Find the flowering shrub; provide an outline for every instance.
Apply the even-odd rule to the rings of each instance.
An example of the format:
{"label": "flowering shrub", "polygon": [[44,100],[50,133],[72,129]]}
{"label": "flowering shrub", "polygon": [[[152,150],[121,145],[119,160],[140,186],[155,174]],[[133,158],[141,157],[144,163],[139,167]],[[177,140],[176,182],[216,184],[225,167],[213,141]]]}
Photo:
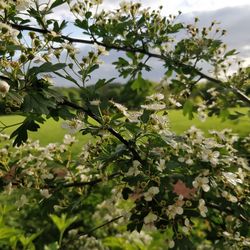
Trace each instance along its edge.
{"label": "flowering shrub", "polygon": [[[191,24],[178,23],[175,16],[163,17],[160,12],[141,8],[140,4],[122,2],[117,11],[97,11],[101,1],[0,1],[0,55],[0,105],[2,114],[21,114],[26,118],[19,124],[1,125],[1,130],[18,125],[10,137],[1,133],[0,167],[1,196],[0,215],[0,245],[2,249],[122,249],[164,249],[168,248],[183,249],[220,249],[227,248],[242,249],[250,247],[249,230],[250,213],[249,188],[249,168],[247,158],[249,154],[249,137],[242,138],[228,130],[210,131],[207,137],[194,126],[180,136],[172,132],[167,113],[167,108],[183,106],[183,112],[191,118],[197,113],[201,120],[206,121],[206,116],[215,114],[225,119],[236,119],[244,114],[238,112],[232,113],[227,109],[233,105],[249,105],[250,101],[246,91],[249,77],[249,69],[240,69],[233,76],[226,73],[235,50],[227,51],[225,45],[218,39],[226,33],[213,22],[208,28],[198,29],[198,18]],[[101,63],[99,57],[109,55],[109,50],[123,51],[127,53],[113,62],[120,75],[133,81],[131,86],[135,91],[143,88],[146,81],[143,77],[143,70],[150,71],[149,59],[156,58],[163,61],[166,73],[161,85],[164,93],[155,93],[147,97],[145,103],[135,111],[111,100],[100,100],[97,91],[115,79],[99,79],[91,90],[84,87]],[[28,140],[28,131],[37,131],[47,118],[63,119],[62,127],[70,133],[65,135],[62,143],[51,143],[45,146]],[[71,37],[65,34],[68,23],[51,18],[51,14],[56,13],[58,7],[68,8],[74,19],[74,27],[88,36],[89,40]],[[71,82],[82,90],[82,100],[73,101],[52,89],[54,77]],[[91,134],[93,139],[84,146],[76,158],[70,150],[75,141],[74,133]],[[211,81],[215,86],[197,101],[193,96],[197,89],[197,84],[204,79]],[[83,57],[76,44],[92,45]],[[208,64],[216,77],[206,74],[203,64]],[[13,148],[8,144],[13,138]],[[226,82],[221,74],[227,74]]]}

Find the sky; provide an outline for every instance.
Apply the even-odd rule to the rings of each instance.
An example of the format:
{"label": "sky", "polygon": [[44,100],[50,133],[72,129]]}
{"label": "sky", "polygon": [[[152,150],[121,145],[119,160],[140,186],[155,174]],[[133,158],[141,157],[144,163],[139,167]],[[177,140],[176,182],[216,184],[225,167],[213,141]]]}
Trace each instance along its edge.
{"label": "sky", "polygon": [[[228,49],[236,49],[240,52],[239,57],[245,60],[244,66],[250,66],[250,0],[137,0],[137,2],[141,2],[143,7],[150,7],[151,9],[155,9],[161,5],[163,6],[162,15],[177,14],[179,10],[183,13],[181,16],[181,21],[188,23],[188,22],[192,23],[195,16],[199,17],[201,26],[207,26],[214,20],[220,22],[220,27],[227,30],[227,34],[222,41],[228,45]],[[101,74],[103,78],[108,77],[115,71],[111,63],[118,56],[123,55],[111,50],[109,57],[103,58],[105,62],[97,72],[92,78],[92,82],[98,81],[98,76]],[[160,81],[164,72],[161,64],[156,60],[150,61],[153,71],[144,76],[155,81]],[[119,7],[120,0],[103,0],[102,8],[111,10]],[[58,10],[57,17],[66,18],[70,18],[65,15],[65,11],[63,8]],[[83,51],[85,46],[80,46]],[[123,81],[119,77],[117,81]],[[114,75],[114,77],[118,77],[118,75]]]}

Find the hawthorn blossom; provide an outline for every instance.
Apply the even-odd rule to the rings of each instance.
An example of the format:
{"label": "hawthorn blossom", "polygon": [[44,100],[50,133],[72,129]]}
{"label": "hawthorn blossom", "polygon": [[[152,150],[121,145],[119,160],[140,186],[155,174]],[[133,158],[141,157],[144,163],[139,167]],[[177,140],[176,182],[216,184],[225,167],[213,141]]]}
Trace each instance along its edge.
{"label": "hawthorn blossom", "polygon": [[159,159],[161,160],[157,162],[156,165],[157,170],[161,172],[165,169],[165,162],[166,164],[165,159]]}
{"label": "hawthorn blossom", "polygon": [[219,160],[220,153],[217,151],[213,151],[208,149],[204,149],[201,153],[201,159],[206,162],[210,162],[211,164],[215,166],[216,165],[218,164]]}
{"label": "hawthorn blossom", "polygon": [[184,211],[182,207],[183,206],[185,202],[183,200],[184,197],[181,195],[179,195],[178,199],[173,205],[169,205],[167,211],[167,215],[168,215],[170,219],[174,219],[177,214],[179,215],[183,214]]}
{"label": "hawthorn blossom", "polygon": [[206,208],[204,199],[200,199],[199,202],[198,208],[199,208],[201,216],[204,217],[206,217],[206,213],[208,212],[207,206]]}
{"label": "hawthorn blossom", "polygon": [[126,116],[128,114],[127,111],[128,110],[127,107],[126,107],[121,104],[117,103],[113,101],[110,101],[110,103],[111,103],[120,111]]}
{"label": "hawthorn blossom", "polygon": [[157,187],[152,186],[154,187],[150,187],[147,192],[144,193],[144,199],[147,201],[152,201],[152,199],[155,195],[159,193],[159,188]]}
{"label": "hawthorn blossom", "polygon": [[174,99],[175,98],[169,97],[168,99],[170,103],[176,106],[176,107],[180,107],[183,105]]}
{"label": "hawthorn blossom", "polygon": [[19,208],[23,207],[24,205],[28,203],[28,197],[27,199],[26,195],[22,194],[19,200],[15,203],[18,207]]}
{"label": "hawthorn blossom", "polygon": [[157,93],[153,94],[149,96],[146,97],[146,99],[154,101],[159,101],[164,99],[164,95],[160,93]]}
{"label": "hawthorn blossom", "polygon": [[101,102],[100,100],[96,99],[91,101],[90,100],[90,104],[94,106],[99,106]]}
{"label": "hawthorn blossom", "polygon": [[196,177],[194,181],[192,183],[194,188],[202,188],[204,192],[208,192],[210,190],[209,181],[208,177],[198,177],[200,176]]}
{"label": "hawthorn blossom", "polygon": [[52,196],[50,195],[52,194],[50,194],[48,189],[40,189],[40,194],[47,199]]}
{"label": "hawthorn blossom", "polygon": [[235,186],[239,183],[240,184],[244,183],[243,182],[240,178],[238,178],[237,174],[230,172],[223,172],[222,174],[226,179],[228,182]]}
{"label": "hawthorn blossom", "polygon": [[227,200],[233,203],[239,202],[238,201],[237,197],[233,195],[226,191],[223,191],[222,193],[222,197],[223,197]]}
{"label": "hawthorn blossom", "polygon": [[109,53],[104,46],[96,45],[95,45],[97,49],[97,53],[100,55],[109,55]]}
{"label": "hawthorn blossom", "polygon": [[67,133],[64,137],[63,142],[64,144],[69,145],[73,144],[75,141],[76,143],[76,141],[75,137],[68,134]]}
{"label": "hawthorn blossom", "polygon": [[130,176],[135,176],[139,174],[140,174],[140,170],[137,168],[141,165],[139,161],[135,160],[133,162],[133,166],[129,168],[127,174],[125,175]]}
{"label": "hawthorn blossom", "polygon": [[191,228],[190,222],[188,218],[185,218],[184,223],[185,226],[182,227],[182,232],[183,230],[184,234],[188,234]]}
{"label": "hawthorn blossom", "polygon": [[0,84],[0,95],[1,93],[2,97],[5,97],[8,92],[9,92],[10,86],[6,81],[2,81],[1,79]]}
{"label": "hawthorn blossom", "polygon": [[145,217],[144,218],[144,223],[147,224],[153,224],[157,219],[158,218],[157,215],[156,215],[151,212]]}
{"label": "hawthorn blossom", "polygon": [[63,122],[61,126],[63,129],[67,129],[70,134],[73,134],[77,132],[81,129],[83,128],[83,122],[77,119],[71,119],[73,120]]}

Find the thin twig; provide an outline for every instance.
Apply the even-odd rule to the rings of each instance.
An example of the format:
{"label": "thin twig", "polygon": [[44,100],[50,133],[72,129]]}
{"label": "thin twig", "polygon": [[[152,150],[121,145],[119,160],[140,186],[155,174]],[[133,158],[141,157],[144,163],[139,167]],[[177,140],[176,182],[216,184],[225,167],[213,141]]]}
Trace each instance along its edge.
{"label": "thin twig", "polygon": [[77,236],[83,236],[88,235],[86,236],[91,236],[92,233],[97,230],[116,221],[123,217],[124,216],[118,216],[114,218],[96,227],[85,233],[80,234]]}

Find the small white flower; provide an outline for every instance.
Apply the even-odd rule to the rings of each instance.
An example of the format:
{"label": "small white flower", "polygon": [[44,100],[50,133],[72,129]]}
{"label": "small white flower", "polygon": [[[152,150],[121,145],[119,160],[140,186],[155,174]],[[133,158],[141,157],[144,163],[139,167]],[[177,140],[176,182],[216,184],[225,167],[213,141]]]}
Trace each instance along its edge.
{"label": "small white flower", "polygon": [[176,107],[180,107],[183,105],[174,99],[175,98],[169,97],[168,100],[169,100],[171,104],[175,105]]}
{"label": "small white flower", "polygon": [[43,196],[47,199],[52,196],[50,195],[52,194],[50,194],[48,189],[40,189],[40,194]]}
{"label": "small white flower", "polygon": [[24,195],[21,195],[20,200],[17,201],[16,204],[18,207],[19,208],[23,207],[24,205],[28,203],[28,199],[27,199],[26,195],[22,194]]}
{"label": "small white flower", "polygon": [[90,101],[90,104],[94,106],[99,106],[101,101],[97,99],[95,100]]}
{"label": "small white flower", "polygon": [[158,171],[162,172],[165,168],[165,160],[164,159],[160,159],[160,161],[156,163],[156,167],[158,170]]}
{"label": "small white flower", "polygon": [[2,81],[1,79],[0,84],[0,95],[1,93],[2,97],[5,97],[8,92],[9,92],[10,86],[6,81]]}
{"label": "small white flower", "polygon": [[140,174],[140,169],[139,171],[137,167],[130,167],[128,170],[127,174],[125,175],[130,176],[138,176],[136,175]]}
{"label": "small white flower", "polygon": [[177,214],[179,215],[183,214],[184,211],[182,207],[183,206],[185,202],[183,200],[183,196],[181,195],[179,195],[178,199],[173,205],[169,205],[168,208],[167,213],[170,219],[174,219]]}
{"label": "small white flower", "polygon": [[208,211],[207,207],[205,206],[205,202],[202,198],[201,200],[200,198],[198,208],[199,208],[201,216],[204,217],[206,217],[206,214]]}
{"label": "small white flower", "polygon": [[172,248],[174,248],[175,244],[176,243],[172,240],[171,239],[168,243],[168,247],[171,249]]}
{"label": "small white flower", "polygon": [[120,111],[126,116],[128,114],[127,111],[128,110],[127,107],[126,107],[121,104],[117,103],[113,101],[110,101],[110,103],[111,103]]}
{"label": "small white flower", "polygon": [[97,45],[96,48],[97,46],[97,50],[98,54],[103,55],[109,55],[109,53],[104,46]]}
{"label": "small white flower", "polygon": [[144,218],[144,223],[146,224],[150,224],[156,221],[158,217],[156,216],[158,215],[156,215],[151,212],[145,217]]}
{"label": "small white flower", "polygon": [[129,168],[127,174],[125,175],[130,176],[138,176],[136,175],[140,174],[140,170],[138,168],[141,164],[138,160],[134,160],[133,162],[133,166]]}
{"label": "small white flower", "polygon": [[198,177],[200,176],[196,177],[192,184],[193,184],[194,188],[202,188],[204,192],[208,192],[210,190],[210,186],[208,185],[209,181],[210,180],[206,177]]}
{"label": "small white flower", "polygon": [[204,149],[201,154],[201,159],[206,162],[210,162],[211,164],[215,166],[216,165],[218,164],[219,160],[220,153],[217,151],[213,151],[209,149]]}
{"label": "small white flower", "polygon": [[192,159],[188,159],[187,161],[186,159],[186,164],[188,165],[192,165],[194,163]]}
{"label": "small white flower", "polygon": [[164,95],[160,93],[157,93],[153,94],[149,96],[146,97],[146,99],[154,101],[159,101],[164,99]]}
{"label": "small white flower", "polygon": [[67,145],[71,145],[72,143],[76,142],[76,141],[75,137],[68,134],[67,134],[64,136],[63,143]]}
{"label": "small white flower", "polygon": [[223,197],[229,201],[233,203],[239,202],[238,201],[237,197],[236,197],[228,192],[227,191],[223,191],[222,194]]}
{"label": "small white flower", "polygon": [[239,182],[241,184],[243,183],[241,179],[239,178],[238,177],[235,173],[229,172],[224,172],[222,173],[224,177],[225,177],[228,182],[236,186]]}
{"label": "small white flower", "polygon": [[152,199],[155,195],[159,193],[159,188],[157,187],[150,187],[147,192],[144,193],[144,199],[147,201],[152,201]]}
{"label": "small white flower", "polygon": [[73,134],[77,132],[81,129],[83,128],[83,122],[77,119],[71,119],[73,120],[63,122],[61,126],[63,129],[67,129],[70,134]]}

